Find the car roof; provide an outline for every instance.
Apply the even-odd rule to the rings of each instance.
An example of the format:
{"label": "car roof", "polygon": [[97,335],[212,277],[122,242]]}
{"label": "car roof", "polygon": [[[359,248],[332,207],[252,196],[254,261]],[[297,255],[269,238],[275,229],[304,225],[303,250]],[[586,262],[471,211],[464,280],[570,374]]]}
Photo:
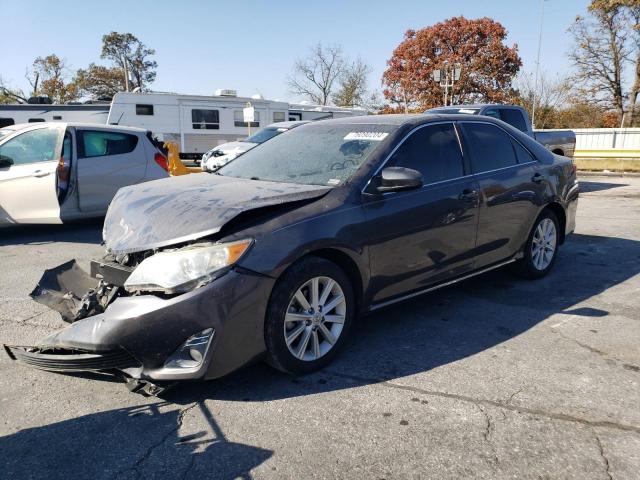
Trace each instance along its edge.
{"label": "car roof", "polygon": [[[371,115],[346,117],[335,119],[323,120],[322,124],[345,125],[394,125],[399,127],[407,125],[412,126],[440,121],[470,121],[470,117],[466,114],[442,113],[436,113],[434,114],[393,114]],[[503,123],[491,117],[483,117],[481,121],[485,121],[498,124]]]}
{"label": "car roof", "polygon": [[298,120],[294,121],[286,121],[274,123],[267,125],[266,129],[267,128],[279,128],[290,129],[307,123],[311,123],[311,121],[309,120]]}
{"label": "car roof", "polygon": [[53,126],[58,127],[89,128],[96,128],[115,131],[126,131],[140,133],[144,133],[149,130],[143,128],[93,123],[69,122],[33,122],[27,123],[16,124],[4,127],[2,128],[15,131],[27,128],[33,128]]}
{"label": "car roof", "polygon": [[435,107],[427,110],[427,112],[432,110],[447,109],[469,109],[474,108],[472,109],[493,108],[523,108],[517,105],[508,104],[490,103],[478,104],[452,105]]}

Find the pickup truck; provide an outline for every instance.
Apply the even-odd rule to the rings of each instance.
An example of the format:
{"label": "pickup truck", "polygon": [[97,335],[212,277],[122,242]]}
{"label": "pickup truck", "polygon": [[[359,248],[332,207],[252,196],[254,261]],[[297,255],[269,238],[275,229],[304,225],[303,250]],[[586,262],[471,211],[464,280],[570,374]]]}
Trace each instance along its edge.
{"label": "pickup truck", "polygon": [[549,130],[543,131],[533,130],[528,114],[525,109],[519,106],[498,104],[474,104],[472,105],[463,105],[440,107],[426,110],[424,113],[429,114],[459,114],[482,115],[492,117],[503,121],[509,124],[533,138],[543,145],[554,154],[560,155],[568,157],[573,157],[576,140],[575,133],[569,130]]}

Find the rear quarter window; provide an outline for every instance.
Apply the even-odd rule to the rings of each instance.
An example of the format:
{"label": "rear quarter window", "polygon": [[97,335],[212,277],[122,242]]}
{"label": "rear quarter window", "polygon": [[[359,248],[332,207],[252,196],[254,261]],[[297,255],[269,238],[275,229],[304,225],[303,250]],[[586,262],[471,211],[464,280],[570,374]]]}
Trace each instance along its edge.
{"label": "rear quarter window", "polygon": [[461,124],[464,135],[466,147],[470,153],[471,165],[474,173],[480,173],[513,166],[518,163],[516,157],[511,138],[508,134],[498,127],[494,125],[486,123],[465,123]]}
{"label": "rear quarter window", "polygon": [[119,132],[99,131],[89,131],[85,130],[80,132],[80,157],[85,158],[126,154],[132,152],[136,148],[138,141],[138,136]]}

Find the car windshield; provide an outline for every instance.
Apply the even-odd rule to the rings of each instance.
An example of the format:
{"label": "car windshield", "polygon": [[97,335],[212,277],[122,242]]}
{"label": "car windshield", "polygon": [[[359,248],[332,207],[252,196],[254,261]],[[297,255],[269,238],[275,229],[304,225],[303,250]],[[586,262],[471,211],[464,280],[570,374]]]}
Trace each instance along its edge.
{"label": "car windshield", "polygon": [[269,128],[265,128],[260,130],[253,135],[248,137],[242,141],[253,143],[260,144],[274,137],[287,130],[288,129],[271,127]]}
{"label": "car windshield", "polygon": [[216,172],[225,176],[255,179],[278,182],[335,186],[339,185],[347,181],[389,134],[398,127],[393,125],[367,124],[344,124],[321,123],[305,125],[291,130],[247,152]]}

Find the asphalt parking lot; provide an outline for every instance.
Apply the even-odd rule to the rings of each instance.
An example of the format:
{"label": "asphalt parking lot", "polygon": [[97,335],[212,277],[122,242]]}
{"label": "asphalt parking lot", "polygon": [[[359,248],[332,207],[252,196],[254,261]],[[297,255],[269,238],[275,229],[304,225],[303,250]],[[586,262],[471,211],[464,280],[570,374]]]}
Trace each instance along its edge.
{"label": "asphalt parking lot", "polygon": [[[174,478],[528,478],[625,479],[640,478],[640,177],[583,177],[576,232],[562,249],[553,273],[543,281],[521,281],[505,271],[493,272],[361,319],[346,350],[326,371],[291,379],[259,363],[218,381],[185,385],[160,398],[145,398],[127,391],[124,385],[98,375],[64,376],[19,367],[0,351],[0,476],[4,478],[90,478],[95,479]],[[43,271],[75,257],[83,263],[102,253],[100,222],[0,231],[0,343],[31,344],[65,324],[56,315],[27,297]]]}

